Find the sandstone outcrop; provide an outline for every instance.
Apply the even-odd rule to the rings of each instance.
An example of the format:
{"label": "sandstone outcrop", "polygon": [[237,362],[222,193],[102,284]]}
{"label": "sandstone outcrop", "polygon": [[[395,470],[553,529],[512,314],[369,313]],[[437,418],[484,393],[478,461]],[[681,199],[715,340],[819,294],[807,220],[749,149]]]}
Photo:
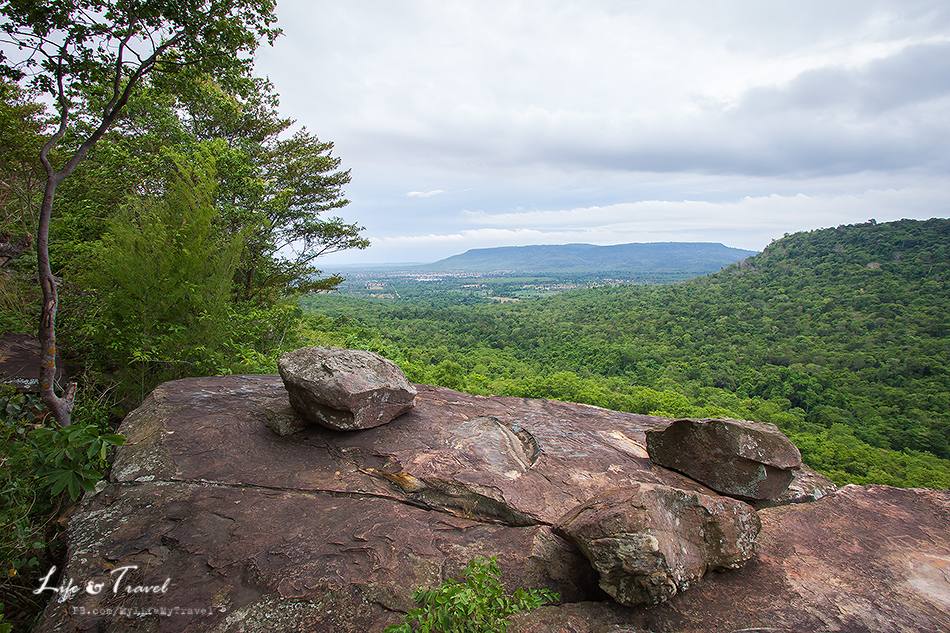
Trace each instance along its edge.
{"label": "sandstone outcrop", "polygon": [[752,507],[740,501],[718,496],[714,497],[655,484],[635,484],[627,488],[615,490],[596,496],[564,517],[556,527],[556,531],[578,545],[598,573],[600,587],[618,603],[628,606],[657,604],[688,588],[710,570],[736,569],[752,557],[760,525],[759,518]]}
{"label": "sandstone outcrop", "polygon": [[950,539],[946,528],[950,521],[950,492],[851,485],[816,502],[775,507],[760,511],[762,526],[755,559],[735,573],[709,574],[701,583],[652,609],[628,609],[600,602],[585,602],[544,608],[515,618],[508,633],[727,633],[740,632],[799,633],[824,632],[847,633],[911,633],[950,630]]}
{"label": "sandstone outcrop", "polygon": [[385,424],[412,408],[416,392],[403,373],[394,363],[374,353],[366,351],[330,348],[310,347],[286,353],[279,358],[278,368],[293,407],[306,420],[332,429],[345,431],[365,429]]}
{"label": "sandstone outcrop", "polygon": [[[288,406],[288,395],[277,375],[182,379],[159,386],[120,426],[128,442],[119,448],[106,489],[85,499],[69,521],[66,578],[108,580],[111,569],[138,564],[128,581],[136,584],[169,583],[167,594],[81,593],[64,603],[51,602],[38,632],[116,631],[241,633],[311,631],[374,633],[399,620],[411,603],[412,590],[454,577],[474,555],[497,555],[508,587],[547,587],[560,593],[564,604],[518,622],[523,631],[560,631],[580,613],[593,631],[730,631],[772,624],[792,630],[939,630],[944,625],[948,552],[946,493],[848,487],[814,502],[763,509],[759,554],[742,568],[708,575],[650,610],[618,607],[598,586],[598,575],[578,547],[554,528],[563,517],[610,491],[662,486],[703,495],[720,504],[738,503],[685,476],[649,460],[645,433],[668,427],[669,420],[574,404],[516,398],[484,398],[419,384],[414,407],[389,424],[349,434],[310,424],[286,437],[270,431],[267,420],[291,430],[302,422]],[[851,622],[901,623],[902,627],[849,628]],[[178,608],[172,615],[134,615],[149,607]]]}
{"label": "sandstone outcrop", "polygon": [[747,500],[772,500],[780,497],[793,481],[796,470],[802,466],[800,451],[774,425],[740,420],[704,419],[683,419],[674,421],[665,428],[647,433],[647,451],[654,462],[681,472],[723,494]]}

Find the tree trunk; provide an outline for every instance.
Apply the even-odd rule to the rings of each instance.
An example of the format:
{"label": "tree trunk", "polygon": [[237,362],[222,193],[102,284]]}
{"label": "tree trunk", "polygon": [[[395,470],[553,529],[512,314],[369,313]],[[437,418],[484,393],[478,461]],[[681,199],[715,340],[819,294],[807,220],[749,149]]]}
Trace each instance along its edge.
{"label": "tree trunk", "polygon": [[49,174],[40,211],[37,240],[38,278],[43,294],[43,301],[40,319],[39,336],[42,354],[39,379],[42,399],[60,425],[67,426],[71,423],[71,416],[77,384],[70,383],[62,397],[58,396],[55,391],[56,373],[56,341],[55,322],[58,305],[58,294],[55,279],[50,268],[48,247],[49,241],[49,227],[55,191],[60,179],[57,174]]}

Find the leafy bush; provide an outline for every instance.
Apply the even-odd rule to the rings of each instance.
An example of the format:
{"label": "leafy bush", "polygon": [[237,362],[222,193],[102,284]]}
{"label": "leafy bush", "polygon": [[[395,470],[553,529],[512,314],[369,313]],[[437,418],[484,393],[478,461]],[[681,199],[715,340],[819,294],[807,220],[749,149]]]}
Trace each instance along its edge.
{"label": "leafy bush", "polygon": [[124,443],[124,437],[116,434],[104,433],[94,424],[74,424],[68,427],[41,427],[32,431],[29,436],[35,462],[35,474],[38,486],[54,498],[65,491],[74,502],[83,491],[91,491],[103,476],[109,465],[108,456],[110,448]]}
{"label": "leafy bush", "polygon": [[[82,398],[76,409],[75,423],[69,427],[48,426],[44,409],[38,397],[28,394],[20,394],[9,388],[0,388],[0,527],[0,595],[4,596],[6,614],[19,629],[28,630],[34,616],[42,609],[42,602],[30,593],[38,576],[58,561],[62,553],[61,527],[55,520],[67,502],[78,498],[82,491],[92,489],[107,471],[110,448],[123,442],[123,437],[109,432],[102,406]],[[0,616],[0,633],[8,623]]]}
{"label": "leafy bush", "polygon": [[384,633],[411,633],[415,631],[422,633],[504,633],[507,629],[507,617],[559,601],[559,594],[547,589],[517,589],[511,594],[507,594],[501,582],[501,573],[495,558],[476,557],[468,563],[463,573],[464,580],[449,579],[438,587],[431,589],[417,589],[413,594],[413,599],[419,606],[409,611],[406,615],[403,623],[387,627]]}
{"label": "leafy bush", "polygon": [[0,633],[12,633],[12,624],[6,621],[3,614],[4,608],[3,603],[0,603]]}
{"label": "leafy bush", "polygon": [[184,376],[222,373],[229,363],[222,352],[229,336],[229,311],[233,276],[242,240],[223,236],[217,225],[218,213],[212,202],[217,184],[214,161],[201,153],[190,164],[183,158],[174,159],[176,167],[162,196],[140,199],[108,221],[103,238],[87,247],[84,255],[75,262],[75,280],[86,292],[78,301],[78,314],[64,314],[64,330],[89,348],[83,351],[87,362],[118,377],[119,387],[132,402],[141,400],[158,382]]}

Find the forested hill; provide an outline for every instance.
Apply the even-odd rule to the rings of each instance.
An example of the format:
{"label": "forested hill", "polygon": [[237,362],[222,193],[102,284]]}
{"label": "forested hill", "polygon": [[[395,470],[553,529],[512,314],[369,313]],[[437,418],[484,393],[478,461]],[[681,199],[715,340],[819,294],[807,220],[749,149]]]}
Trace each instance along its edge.
{"label": "forested hill", "polygon": [[608,288],[564,294],[550,299],[503,306],[434,306],[356,302],[339,297],[315,297],[308,304],[318,310],[312,322],[326,342],[373,348],[399,361],[416,381],[438,383],[473,392],[560,398],[636,412],[681,416],[720,415],[775,422],[793,437],[809,463],[841,482],[873,482],[950,488],[950,323],[950,219],[845,226],[791,235],[772,243],[764,252],[716,274],[673,285]]}
{"label": "forested hill", "polygon": [[756,253],[752,251],[733,248],[716,243],[665,242],[661,243],[636,243],[601,246],[586,244],[540,245],[473,249],[425,266],[425,270],[442,271],[487,272],[502,271],[533,273],[551,272],[572,273],[637,273],[676,273],[686,275],[697,275],[713,272]]}

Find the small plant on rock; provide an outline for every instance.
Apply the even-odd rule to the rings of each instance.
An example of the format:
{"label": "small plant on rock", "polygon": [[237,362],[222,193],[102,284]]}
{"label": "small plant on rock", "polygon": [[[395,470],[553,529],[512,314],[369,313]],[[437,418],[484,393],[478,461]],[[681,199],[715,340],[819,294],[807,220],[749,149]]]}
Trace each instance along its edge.
{"label": "small plant on rock", "polygon": [[440,586],[431,589],[419,588],[412,595],[418,606],[407,613],[402,624],[388,626],[383,633],[504,633],[507,629],[509,616],[534,609],[544,605],[558,602],[560,598],[557,593],[547,589],[518,589],[508,595],[501,582],[501,573],[496,558],[476,557],[468,563],[463,573],[464,580],[448,579]]}

